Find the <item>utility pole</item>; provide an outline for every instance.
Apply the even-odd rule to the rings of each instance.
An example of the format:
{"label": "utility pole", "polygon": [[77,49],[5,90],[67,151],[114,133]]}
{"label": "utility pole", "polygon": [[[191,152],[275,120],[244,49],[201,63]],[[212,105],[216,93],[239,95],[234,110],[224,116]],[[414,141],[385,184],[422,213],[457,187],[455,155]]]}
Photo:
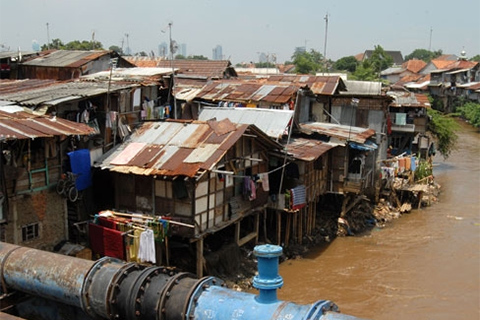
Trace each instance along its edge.
{"label": "utility pole", "polygon": [[174,67],[173,63],[174,55],[174,45],[172,39],[172,28],[173,22],[169,22],[168,26],[169,28],[169,36],[170,48],[171,60],[170,58],[172,73],[171,94],[173,97],[173,99],[174,119],[177,119],[177,115],[176,100],[174,93],[175,82],[174,75]]}
{"label": "utility pole", "polygon": [[432,38],[432,34],[433,30],[431,26],[430,30],[430,34],[429,45],[429,49],[427,50],[431,51],[431,46]]}
{"label": "utility pole", "polygon": [[126,40],[126,55],[130,55],[129,39],[129,34],[127,33],[125,34]]}
{"label": "utility pole", "polygon": [[46,25],[47,31],[47,49],[50,50],[50,44],[49,29],[49,24],[47,21]]}
{"label": "utility pole", "polygon": [[327,45],[328,27],[328,11],[324,18],[326,26],[325,29],[325,33],[324,50],[324,69],[326,73],[327,71]]}

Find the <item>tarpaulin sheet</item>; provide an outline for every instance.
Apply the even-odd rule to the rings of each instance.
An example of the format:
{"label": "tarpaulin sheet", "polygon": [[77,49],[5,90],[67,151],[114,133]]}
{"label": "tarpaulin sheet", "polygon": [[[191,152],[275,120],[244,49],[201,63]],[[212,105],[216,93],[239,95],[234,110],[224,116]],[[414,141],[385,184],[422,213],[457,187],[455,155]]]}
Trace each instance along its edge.
{"label": "tarpaulin sheet", "polygon": [[88,149],[80,149],[75,151],[69,152],[68,155],[70,159],[71,171],[77,176],[76,181],[76,187],[79,191],[84,190],[89,187],[90,187],[92,183],[91,178],[91,170],[90,153]]}

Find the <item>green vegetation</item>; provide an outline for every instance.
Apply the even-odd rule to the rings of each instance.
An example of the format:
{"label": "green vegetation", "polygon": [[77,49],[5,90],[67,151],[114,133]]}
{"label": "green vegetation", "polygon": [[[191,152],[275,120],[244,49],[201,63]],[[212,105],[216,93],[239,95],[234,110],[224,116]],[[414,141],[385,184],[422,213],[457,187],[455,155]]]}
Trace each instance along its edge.
{"label": "green vegetation", "polygon": [[458,137],[455,132],[458,128],[458,125],[452,117],[445,115],[438,111],[433,109],[428,109],[428,113],[430,120],[428,125],[428,129],[437,140],[437,149],[442,155],[446,159],[454,148],[456,141]]}
{"label": "green vegetation", "polygon": [[471,102],[468,102],[457,108],[457,111],[460,115],[462,117],[475,127],[480,127],[480,104],[475,103]]}
{"label": "green vegetation", "polygon": [[469,59],[471,61],[480,62],[480,54],[478,54]]}
{"label": "green vegetation", "polygon": [[333,64],[333,68],[336,70],[343,71],[347,71],[352,73],[355,72],[359,63],[355,57],[353,56],[346,56],[348,57],[343,57],[338,60]]}
{"label": "green vegetation", "polygon": [[88,41],[84,40],[80,42],[79,40],[75,40],[67,43],[68,44],[64,44],[60,39],[53,39],[51,43],[48,45],[46,44],[42,45],[41,50],[44,51],[49,49],[66,50],[103,50],[103,46],[100,42],[96,41]]}
{"label": "green vegetation", "polygon": [[180,54],[179,54],[175,56],[176,61],[177,60],[186,60],[184,59],[193,60],[208,60],[208,58],[202,55],[190,55],[186,57]]}
{"label": "green vegetation", "polygon": [[414,175],[415,181],[418,181],[423,179],[427,177],[432,175],[433,171],[432,164],[427,161],[423,159],[421,159],[418,165],[415,170]]}
{"label": "green vegetation", "polygon": [[372,56],[365,60],[357,67],[355,72],[351,75],[353,80],[371,81],[378,81],[380,78],[380,72],[388,68],[393,65],[393,59],[390,55],[386,54],[383,48],[378,44],[374,49]]}
{"label": "green vegetation", "polygon": [[404,59],[406,61],[413,59],[423,60],[423,61],[427,63],[436,58],[442,55],[442,50],[432,51],[431,51],[424,49],[416,49],[410,54],[405,56]]}
{"label": "green vegetation", "polygon": [[293,63],[295,66],[296,72],[300,74],[314,74],[322,68],[322,63],[323,59],[323,55],[313,49],[309,52],[303,51],[296,51],[292,56]]}
{"label": "green vegetation", "polygon": [[258,68],[274,68],[277,66],[274,63],[270,62],[257,62],[259,63],[255,63],[255,67]]}

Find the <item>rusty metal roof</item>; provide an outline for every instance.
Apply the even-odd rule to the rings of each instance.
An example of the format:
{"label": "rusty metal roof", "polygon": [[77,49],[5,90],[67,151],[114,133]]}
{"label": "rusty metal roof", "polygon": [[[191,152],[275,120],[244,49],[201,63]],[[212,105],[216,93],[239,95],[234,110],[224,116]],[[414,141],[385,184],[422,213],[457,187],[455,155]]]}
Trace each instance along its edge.
{"label": "rusty metal roof", "polygon": [[329,150],[339,145],[334,143],[327,142],[323,142],[318,140],[313,139],[297,138],[292,138],[289,144],[286,145],[286,149],[287,153],[293,156],[294,158],[306,161],[313,161],[319,158],[323,154]]}
{"label": "rusty metal roof", "polygon": [[174,67],[174,68],[179,70],[178,73],[184,75],[198,76],[202,76],[207,77],[211,79],[221,79],[225,77],[236,77],[237,75],[235,70],[231,64],[231,62],[227,60],[192,60],[182,59],[180,60],[162,60],[157,62],[157,67],[170,68]]}
{"label": "rusty metal roof", "polygon": [[312,122],[308,123],[300,124],[300,128],[303,133],[309,134],[316,133],[330,137],[336,140],[345,141],[351,141],[359,143],[365,143],[366,140],[371,137],[375,134],[375,130],[368,128],[364,128],[352,126],[336,124],[319,122]]}
{"label": "rusty metal roof", "polygon": [[[28,83],[32,82],[38,85],[30,87],[22,80],[18,80],[11,83],[0,81],[0,100],[15,102],[17,104],[25,106],[54,105],[66,101],[75,100],[107,93],[109,89],[109,82],[89,82],[85,81],[53,82],[38,80],[29,80]],[[131,83],[111,82],[110,87],[110,92],[137,87],[141,84]]]}
{"label": "rusty metal roof", "polygon": [[294,113],[294,110],[276,110],[260,108],[235,108],[213,107],[203,107],[199,115],[199,120],[206,121],[214,118],[219,121],[227,118],[234,123],[249,124],[253,124],[264,132],[269,136],[275,139],[281,138],[285,133]]}
{"label": "rusty metal roof", "polygon": [[430,108],[431,106],[427,96],[423,94],[419,94],[403,91],[390,91],[386,93],[393,98],[393,102],[388,106],[395,107],[399,107],[397,108],[403,107],[426,108]]}
{"label": "rusty metal roof", "polygon": [[274,142],[253,125],[241,124],[234,124],[227,119],[220,121],[202,121],[184,122],[180,121],[148,122],[143,124],[123,143],[100,159],[94,166],[116,172],[128,174],[149,175],[198,177],[204,172],[213,169],[231,147],[241,138],[244,133],[254,133],[260,142],[280,149],[281,145]]}
{"label": "rusty metal roof", "polygon": [[144,68],[137,67],[132,68],[117,68],[111,71],[102,71],[88,75],[82,76],[79,78],[83,80],[98,81],[107,81],[111,79],[111,81],[138,82],[157,81],[163,77],[164,75],[168,75],[172,73],[172,68],[142,67]]}
{"label": "rusty metal roof", "polygon": [[290,84],[294,85],[299,88],[303,88],[307,86],[314,94],[319,95],[333,95],[339,91],[344,91],[346,88],[344,83],[340,76],[324,76],[302,75],[271,75],[266,77],[268,83],[281,83]]}
{"label": "rusty metal roof", "polygon": [[22,139],[31,139],[67,135],[88,135],[94,133],[94,129],[85,124],[69,121],[61,118],[41,115],[36,115],[20,106],[15,106],[0,106],[0,141]]}
{"label": "rusty metal roof", "polygon": [[35,58],[23,63],[23,65],[45,67],[69,67],[76,68],[82,66],[103,56],[110,56],[112,51],[108,50],[94,50],[90,51],[70,50],[58,50],[50,53],[46,55]]}
{"label": "rusty metal roof", "polygon": [[196,96],[196,98],[200,99],[216,101],[224,101],[222,100],[247,103],[254,102],[269,102],[275,104],[281,104],[286,103],[293,98],[297,90],[296,86],[289,84],[266,84],[254,81],[238,81],[220,80],[218,81],[214,81],[206,85]]}

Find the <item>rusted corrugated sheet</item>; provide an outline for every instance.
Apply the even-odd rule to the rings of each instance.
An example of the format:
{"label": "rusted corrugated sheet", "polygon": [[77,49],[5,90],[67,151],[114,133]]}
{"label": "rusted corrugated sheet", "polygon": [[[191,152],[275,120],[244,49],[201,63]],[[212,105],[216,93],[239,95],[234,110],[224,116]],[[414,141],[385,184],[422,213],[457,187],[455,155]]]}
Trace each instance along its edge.
{"label": "rusted corrugated sheet", "polygon": [[85,124],[70,121],[54,117],[33,115],[33,114],[22,111],[23,108],[16,106],[8,106],[4,107],[0,107],[0,140],[30,139],[66,135],[88,135],[94,133],[94,129]]}
{"label": "rusted corrugated sheet", "polygon": [[339,139],[343,141],[351,141],[359,143],[365,143],[366,140],[371,137],[375,134],[375,130],[368,128],[364,128],[345,125],[326,123],[317,122],[311,123],[300,124],[302,132],[309,134],[316,133],[335,138]]}
{"label": "rusted corrugated sheet", "polygon": [[50,53],[44,56],[39,57],[23,63],[24,65],[28,66],[51,67],[65,67],[76,68],[81,66],[91,61],[97,60],[99,58],[103,56],[110,56],[111,51],[107,50],[90,51],[68,50],[58,50]]}
{"label": "rusted corrugated sheet", "polygon": [[[245,124],[234,124],[226,119],[220,122],[212,121],[207,122],[201,121],[195,121],[191,123],[185,123],[177,121],[155,122],[145,123],[137,130],[119,147],[99,161],[95,166],[117,172],[145,175],[181,176],[194,177],[202,170],[209,170],[218,163],[226,153],[242,136],[250,128],[255,127]],[[274,147],[281,148],[279,144],[275,143],[260,131],[256,132],[259,140],[264,140],[268,143],[274,143]],[[175,132],[171,135],[163,134],[167,132]]]}
{"label": "rusted corrugated sheet", "polygon": [[226,60],[185,60],[176,60],[172,61],[168,60],[163,60],[158,62],[157,67],[170,68],[174,67],[174,68],[179,70],[178,73],[183,75],[202,76],[207,77],[213,79],[220,79],[224,78],[224,75],[229,76],[236,76],[236,73],[234,69],[231,65],[230,61]]}
{"label": "rusted corrugated sheet", "polygon": [[311,139],[297,138],[293,138],[290,142],[286,147],[287,152],[295,158],[305,161],[313,161],[317,159],[329,150],[337,146],[336,144],[323,142],[318,140]]}

